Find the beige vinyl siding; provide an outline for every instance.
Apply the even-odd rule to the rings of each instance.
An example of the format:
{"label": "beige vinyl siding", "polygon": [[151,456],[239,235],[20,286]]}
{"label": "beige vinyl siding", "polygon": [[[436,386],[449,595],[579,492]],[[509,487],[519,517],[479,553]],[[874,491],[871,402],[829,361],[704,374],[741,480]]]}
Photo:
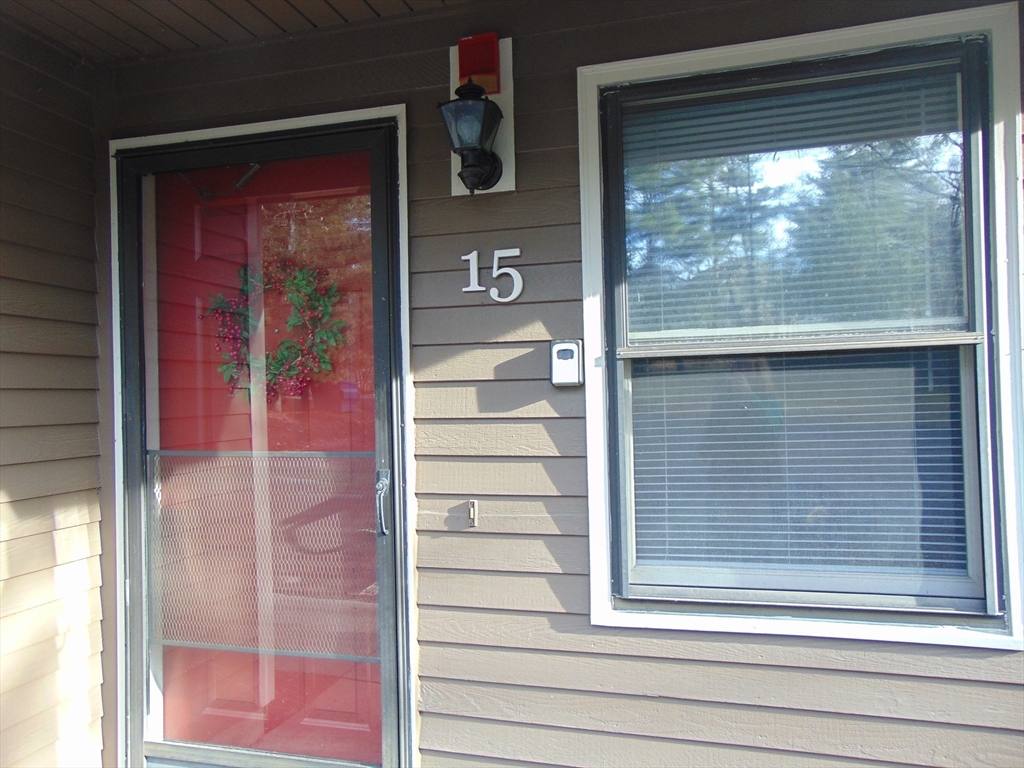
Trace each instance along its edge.
{"label": "beige vinyl siding", "polygon": [[6,23],[0,34],[0,472],[0,766],[87,766],[100,764],[101,674],[99,501],[95,246],[91,75]]}
{"label": "beige vinyl siding", "polygon": [[[970,0],[808,3],[801,0],[695,0],[685,3],[642,0],[490,0],[463,4],[413,23],[330,32],[299,40],[233,47],[118,66],[111,112],[113,136],[143,135],[401,103],[407,105],[412,363],[416,411],[416,599],[419,753],[423,766],[755,766],[1017,765],[1024,761],[1024,654],[887,643],[599,628],[590,625],[583,389],[555,389],[548,381],[548,341],[582,336],[576,93],[577,66],[809,32],[972,5]],[[448,98],[448,48],[459,36],[493,29],[514,40],[517,192],[451,198],[448,147],[435,104]],[[483,285],[488,285],[492,250],[513,247],[523,254],[510,261],[526,278],[522,298],[505,306],[460,290],[468,283],[463,254],[479,251]],[[469,527],[468,500],[479,501],[479,526]],[[25,412],[46,413],[47,402],[25,403]]]}
{"label": "beige vinyl siding", "polygon": [[[548,380],[548,340],[580,337],[578,170],[575,66],[667,51],[650,38],[691,34],[681,13],[655,23],[627,20],[580,30],[515,36],[517,195],[448,199],[446,187],[412,206],[412,331],[416,408],[419,647],[421,754],[424,766],[514,763],[589,766],[1013,765],[1024,759],[1024,666],[1020,655],[870,643],[609,629],[590,626],[582,390],[552,388]],[[457,295],[466,278],[461,255],[479,249],[482,265],[497,247],[520,247],[525,289],[515,305],[497,307],[478,294]],[[468,502],[478,500],[479,527],[469,528]],[[696,29],[701,16],[722,18],[710,11],[689,16]]]}

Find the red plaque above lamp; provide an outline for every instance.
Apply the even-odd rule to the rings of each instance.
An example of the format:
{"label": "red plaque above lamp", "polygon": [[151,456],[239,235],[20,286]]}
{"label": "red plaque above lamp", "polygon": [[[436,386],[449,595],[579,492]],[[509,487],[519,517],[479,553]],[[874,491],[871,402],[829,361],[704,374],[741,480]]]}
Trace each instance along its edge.
{"label": "red plaque above lamp", "polygon": [[486,94],[497,94],[501,92],[499,45],[497,32],[489,32],[460,38],[458,42],[459,85],[465,85],[471,77],[473,82],[484,88]]}

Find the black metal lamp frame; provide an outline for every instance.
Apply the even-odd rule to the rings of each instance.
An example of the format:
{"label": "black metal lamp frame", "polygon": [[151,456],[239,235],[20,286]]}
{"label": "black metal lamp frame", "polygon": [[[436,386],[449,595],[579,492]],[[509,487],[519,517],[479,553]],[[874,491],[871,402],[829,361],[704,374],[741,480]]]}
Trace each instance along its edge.
{"label": "black metal lamp frame", "polygon": [[500,107],[485,96],[485,89],[470,80],[455,90],[456,98],[438,105],[447,130],[452,152],[461,158],[461,169],[457,174],[472,196],[476,191],[491,189],[498,183],[502,174],[502,161],[492,148],[497,131],[503,116]]}

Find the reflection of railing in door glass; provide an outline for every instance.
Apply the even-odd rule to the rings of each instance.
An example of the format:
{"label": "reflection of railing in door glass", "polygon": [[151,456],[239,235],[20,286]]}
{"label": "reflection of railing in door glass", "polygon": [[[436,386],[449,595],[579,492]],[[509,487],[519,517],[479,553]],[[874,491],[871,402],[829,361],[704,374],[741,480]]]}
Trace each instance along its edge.
{"label": "reflection of railing in door glass", "polygon": [[156,234],[146,316],[157,325],[147,329],[147,438],[153,495],[148,521],[150,673],[161,708],[164,739],[376,763],[381,761],[381,706],[374,501],[375,447],[373,327],[368,154],[354,154],[163,174],[156,178]]}

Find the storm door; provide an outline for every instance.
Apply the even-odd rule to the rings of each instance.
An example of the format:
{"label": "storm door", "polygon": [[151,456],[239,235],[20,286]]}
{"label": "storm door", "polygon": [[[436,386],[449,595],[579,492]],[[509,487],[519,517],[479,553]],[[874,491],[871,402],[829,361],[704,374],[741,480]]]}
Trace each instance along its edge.
{"label": "storm door", "polygon": [[131,614],[143,637],[134,687],[142,686],[145,752],[150,764],[263,765],[281,755],[372,765],[397,763],[399,687],[394,496],[395,410],[394,200],[390,130],[379,128],[332,137],[298,137],[128,159],[122,177],[138,190],[138,273],[134,277],[141,312],[137,378],[140,505],[136,544],[145,610]]}

